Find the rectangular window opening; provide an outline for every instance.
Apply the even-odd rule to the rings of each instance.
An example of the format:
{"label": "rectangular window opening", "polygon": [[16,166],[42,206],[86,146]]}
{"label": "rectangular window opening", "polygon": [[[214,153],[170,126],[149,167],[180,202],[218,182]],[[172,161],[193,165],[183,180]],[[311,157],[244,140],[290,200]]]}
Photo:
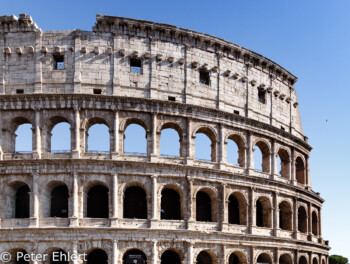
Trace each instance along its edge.
{"label": "rectangular window opening", "polygon": [[266,104],[266,91],[264,90],[259,90],[258,93],[258,101],[261,103]]}
{"label": "rectangular window opening", "polygon": [[210,85],[210,79],[209,72],[207,71],[200,71],[200,84],[209,85]]}
{"label": "rectangular window opening", "polygon": [[170,101],[174,101],[175,103],[176,99],[174,96],[168,96],[168,100]]}
{"label": "rectangular window opening", "polygon": [[281,129],[285,131],[285,129],[282,125],[281,128]]}
{"label": "rectangular window opening", "polygon": [[54,69],[57,70],[63,70],[65,69],[64,60],[64,56],[60,55],[54,55]]}
{"label": "rectangular window opening", "polygon": [[239,114],[241,113],[239,111],[235,110],[234,109],[234,114],[240,115]]}
{"label": "rectangular window opening", "polygon": [[142,74],[141,59],[135,58],[130,58],[130,72],[138,74]]}
{"label": "rectangular window opening", "polygon": [[96,94],[102,94],[102,90],[100,89],[93,89],[93,93]]}
{"label": "rectangular window opening", "polygon": [[23,94],[24,93],[24,89],[16,89],[16,94]]}

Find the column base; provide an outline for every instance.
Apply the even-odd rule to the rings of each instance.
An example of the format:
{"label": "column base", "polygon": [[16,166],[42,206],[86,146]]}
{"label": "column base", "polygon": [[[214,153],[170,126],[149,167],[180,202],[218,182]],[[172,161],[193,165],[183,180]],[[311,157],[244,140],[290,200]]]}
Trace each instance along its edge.
{"label": "column base", "polygon": [[191,166],[193,165],[193,158],[187,157],[185,159],[185,164]]}
{"label": "column base", "polygon": [[195,222],[193,219],[189,219],[188,221],[187,219],[186,228],[190,230],[193,229]]}
{"label": "column base", "polygon": [[151,154],[149,157],[150,162],[157,162],[158,160],[158,156],[155,154]]}
{"label": "column base", "polygon": [[275,228],[273,231],[274,236],[278,237],[280,234],[280,228]]}
{"label": "column base", "polygon": [[70,225],[68,226],[73,227],[78,227],[79,225],[79,221],[78,217],[71,217],[70,220]]}
{"label": "column base", "polygon": [[72,153],[72,158],[75,159],[79,159],[81,157],[80,153],[81,152],[77,150],[73,150]]}
{"label": "column base", "polygon": [[31,228],[35,228],[39,227],[39,219],[37,218],[33,218],[35,217],[31,218],[30,219],[29,227]]}
{"label": "column base", "polygon": [[158,221],[160,220],[156,219],[150,219],[148,222],[149,228],[157,228],[158,226]]}
{"label": "column base", "polygon": [[220,162],[219,161],[218,168],[220,170],[225,170],[226,168],[226,163]]}
{"label": "column base", "polygon": [[37,151],[33,151],[32,154],[32,158],[35,159],[41,159],[41,153]]}
{"label": "column base", "polygon": [[112,227],[117,228],[118,226],[118,218],[110,218],[110,227]]}
{"label": "column base", "polygon": [[113,160],[117,160],[119,156],[119,152],[111,152],[111,159]]}

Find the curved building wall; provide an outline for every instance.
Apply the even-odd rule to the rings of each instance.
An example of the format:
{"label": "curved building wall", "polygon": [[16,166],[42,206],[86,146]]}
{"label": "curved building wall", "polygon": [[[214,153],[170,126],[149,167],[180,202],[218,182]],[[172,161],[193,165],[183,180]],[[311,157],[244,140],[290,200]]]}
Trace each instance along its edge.
{"label": "curved building wall", "polygon": [[[19,250],[37,253],[49,253],[61,249],[67,252],[92,253],[99,249],[104,251],[110,263],[123,263],[125,255],[133,248],[144,252],[148,263],[167,263],[164,251],[171,250],[183,263],[201,263],[208,255],[213,263],[277,263],[328,264],[328,242],[322,239],[321,216],[322,198],[312,190],[308,161],[311,149],[302,133],[297,100],[294,85],[296,78],[278,65],[258,54],[218,38],[168,25],[117,17],[97,16],[97,22],[92,32],[74,31],[42,32],[27,14],[19,17],[0,17],[0,49],[4,51],[0,58],[0,183],[2,187],[0,217],[1,221],[0,250],[14,253]],[[145,154],[127,153],[124,147],[125,129],[131,124],[141,125],[146,132],[147,149]],[[90,152],[87,147],[89,128],[95,124],[105,124],[109,130],[110,151],[106,153]],[[51,152],[51,133],[54,126],[61,122],[69,123],[71,130],[71,150],[64,153]],[[175,128],[180,140],[180,155],[173,157],[160,156],[160,135],[165,128]],[[20,124],[32,124],[32,151],[21,153],[15,151],[16,131]],[[198,133],[205,133],[211,141],[211,160],[206,161],[195,159],[195,140]],[[227,162],[227,140],[232,140],[237,144],[239,156],[238,166]],[[254,170],[254,150],[257,146],[263,152],[262,171]],[[166,197],[178,197],[176,206],[164,206]],[[164,210],[178,211],[177,217],[165,217]],[[137,202],[127,193],[132,193],[141,200]],[[277,172],[279,155],[281,162],[281,172]],[[65,208],[56,214],[53,208]],[[136,62],[136,69],[131,69],[131,64]]]}

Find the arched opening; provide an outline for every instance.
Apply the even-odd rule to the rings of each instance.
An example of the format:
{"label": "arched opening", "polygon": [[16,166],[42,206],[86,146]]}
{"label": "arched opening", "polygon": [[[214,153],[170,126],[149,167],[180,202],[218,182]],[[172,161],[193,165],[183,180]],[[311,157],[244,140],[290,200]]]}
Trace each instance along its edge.
{"label": "arched opening", "polygon": [[175,252],[172,250],[167,250],[162,254],[161,259],[161,264],[181,264],[181,260],[179,255]]}
{"label": "arched opening", "polygon": [[303,233],[307,233],[307,214],[305,208],[302,206],[301,205],[298,209],[298,231]]}
{"label": "arched opening", "polygon": [[305,256],[301,256],[299,259],[298,264],[307,264],[307,260]]}
{"label": "arched opening", "polygon": [[15,264],[29,264],[29,261],[26,260],[25,257],[28,253],[24,250],[15,250],[17,251],[13,252],[13,256],[10,258],[13,259]]}
{"label": "arched opening", "polygon": [[175,129],[171,128],[164,128],[161,130],[160,141],[160,155],[163,156],[173,157],[177,157],[181,156],[182,149],[181,144],[182,146],[182,139],[180,138],[180,134]]}
{"label": "arched opening", "polygon": [[212,264],[212,258],[209,253],[205,251],[201,251],[198,255],[196,261],[197,259],[197,264]]}
{"label": "arched opening", "polygon": [[271,228],[272,226],[271,215],[271,211],[272,209],[271,204],[268,198],[266,197],[261,197],[257,200],[256,205],[256,226],[259,227],[264,227]]}
{"label": "arched opening", "polygon": [[232,253],[229,258],[229,264],[237,264],[242,263],[242,260],[241,262],[239,257],[236,253]]}
{"label": "arched opening", "polygon": [[137,249],[133,249],[126,252],[123,257],[123,263],[126,264],[145,264],[147,263],[147,259],[145,254],[141,251]]}
{"label": "arched opening", "polygon": [[246,225],[247,223],[247,205],[246,201],[244,197],[241,193],[237,192],[233,194],[232,193],[229,197],[228,212],[228,218],[229,224]]}
{"label": "arched opening", "polygon": [[68,189],[66,185],[61,185],[54,188],[51,193],[51,211],[50,216],[53,217],[58,217],[67,218],[68,216],[68,197],[69,199]]}
{"label": "arched opening", "polygon": [[315,257],[314,256],[312,263],[313,264],[318,264],[318,259]]}
{"label": "arched opening", "polygon": [[292,260],[291,256],[288,254],[284,254],[280,256],[279,260],[279,264],[292,264],[293,261]]}
{"label": "arched opening", "polygon": [[208,161],[215,162],[216,160],[216,142],[214,133],[208,128],[203,127],[197,130],[195,137],[195,159],[204,161]]}
{"label": "arched opening", "polygon": [[60,122],[55,125],[51,131],[50,136],[50,144],[51,150],[50,148],[51,153],[55,153],[70,152],[71,150],[71,137],[70,124],[67,122]]}
{"label": "arched opening", "polygon": [[269,173],[270,171],[270,151],[268,145],[264,142],[260,141],[256,143],[254,149],[254,168],[255,170]]}
{"label": "arched opening", "polygon": [[68,264],[69,262],[68,256],[67,254],[64,250],[60,249],[59,249],[52,252],[50,258],[50,263],[53,264]]}
{"label": "arched opening", "polygon": [[147,136],[145,128],[139,124],[131,123],[126,128],[124,132],[124,154],[135,155],[147,155]]}
{"label": "arched opening", "polygon": [[108,192],[109,192],[108,188],[102,185],[95,185],[88,191],[87,204],[87,217],[94,218],[108,218],[109,216],[109,205]]}
{"label": "arched opening", "polygon": [[317,215],[315,211],[313,211],[312,214],[312,234],[316,236],[318,235],[318,219]]}
{"label": "arched opening", "polygon": [[177,191],[176,191],[172,189],[166,188],[162,190],[161,197],[161,219],[174,220],[180,220],[181,218],[181,205],[180,196]]}
{"label": "arched opening", "polygon": [[124,195],[124,218],[132,218],[143,219],[147,219],[147,202],[146,193],[143,188],[142,188],[138,186],[131,186],[126,189]]}
{"label": "arched opening", "polygon": [[87,133],[87,147],[86,145],[87,152],[98,153],[109,153],[110,151],[110,134],[108,126],[104,123],[105,121],[100,120],[96,120],[96,123],[92,125],[88,128]]}
{"label": "arched opening", "polygon": [[228,138],[227,143],[227,162],[235,165],[241,167],[245,167],[245,146],[244,142],[240,136],[238,135],[232,135]]}
{"label": "arched opening", "polygon": [[266,264],[267,263],[272,264],[272,260],[270,256],[266,253],[262,253],[258,256],[257,261],[257,263],[262,263]]}
{"label": "arched opening", "polygon": [[292,229],[292,209],[289,203],[285,201],[284,201],[279,204],[279,228],[284,230],[288,230],[291,231]]}
{"label": "arched opening", "polygon": [[30,205],[30,198],[29,194],[30,190],[27,184],[23,185],[24,186],[19,187],[16,193],[15,208],[15,218],[29,218],[30,214],[30,209],[29,211]]}
{"label": "arched opening", "polygon": [[305,166],[303,161],[301,157],[297,157],[295,164],[296,178],[297,182],[301,184],[305,184]]}
{"label": "arched opening", "polygon": [[282,177],[288,179],[290,178],[290,160],[288,152],[284,149],[279,149],[278,154],[279,161],[278,164],[279,164],[277,173]]}
{"label": "arched opening", "polygon": [[24,120],[22,120],[23,123],[18,126],[16,131],[15,134],[15,152],[18,153],[32,153],[33,145],[32,140],[33,136],[32,131],[32,124],[28,122],[30,121]]}
{"label": "arched opening", "polygon": [[104,250],[100,249],[95,249],[88,254],[87,259],[87,264],[108,264],[108,256],[106,252]]}
{"label": "arched opening", "polygon": [[210,197],[207,193],[202,191],[198,191],[196,195],[196,221],[199,221],[212,222],[212,202]]}

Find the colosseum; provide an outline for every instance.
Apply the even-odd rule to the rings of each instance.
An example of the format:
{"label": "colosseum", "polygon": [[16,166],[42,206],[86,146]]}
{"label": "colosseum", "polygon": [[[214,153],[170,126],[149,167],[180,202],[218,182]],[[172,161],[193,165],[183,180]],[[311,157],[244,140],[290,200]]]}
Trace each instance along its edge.
{"label": "colosseum", "polygon": [[[91,31],[74,30],[66,31],[42,31],[28,14],[0,16],[0,180],[1,184],[0,239],[0,257],[3,263],[29,263],[114,264],[118,263],[207,264],[227,263],[232,264],[261,263],[278,264],[328,264],[329,243],[321,237],[321,210],[324,200],[312,189],[309,168],[310,145],[302,130],[295,85],[297,78],[278,64],[252,51],[216,37],[171,25],[120,17],[97,15],[97,20]],[[141,126],[145,133],[145,153],[130,153],[125,150],[126,130],[129,125]],[[89,129],[96,124],[107,126],[109,152],[91,151],[88,144]],[[61,122],[69,125],[70,151],[53,151],[51,146],[52,130]],[[166,130],[175,131],[178,135],[179,155],[166,155],[160,153],[162,133]],[[20,151],[17,147],[17,130],[24,125],[30,125],[31,151]],[[196,137],[203,134],[210,142],[210,161],[196,158]],[[229,162],[229,143],[237,147],[237,162]],[[257,151],[261,152],[261,170],[257,169],[254,160]],[[44,259],[24,257],[41,254]],[[69,258],[72,254],[80,257]]]}

